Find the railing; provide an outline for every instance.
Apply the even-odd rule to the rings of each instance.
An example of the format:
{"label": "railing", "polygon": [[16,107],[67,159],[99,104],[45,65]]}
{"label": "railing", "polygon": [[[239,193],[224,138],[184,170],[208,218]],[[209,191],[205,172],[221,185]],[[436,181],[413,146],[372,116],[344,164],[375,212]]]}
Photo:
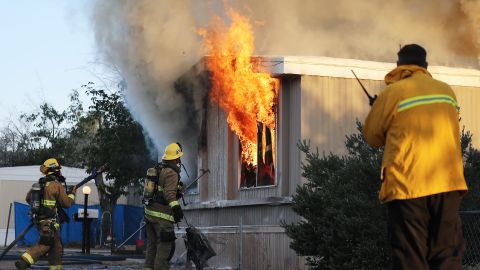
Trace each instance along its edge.
{"label": "railing", "polygon": [[480,211],[461,211],[460,214],[462,219],[463,227],[463,231],[464,237],[466,241],[466,248],[463,260],[464,270],[480,270]]}

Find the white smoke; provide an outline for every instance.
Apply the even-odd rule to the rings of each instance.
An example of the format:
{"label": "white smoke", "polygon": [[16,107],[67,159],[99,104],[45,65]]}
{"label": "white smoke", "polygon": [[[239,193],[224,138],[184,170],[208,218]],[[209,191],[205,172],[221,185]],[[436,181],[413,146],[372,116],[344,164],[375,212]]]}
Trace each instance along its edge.
{"label": "white smoke", "polygon": [[195,31],[201,27],[206,27],[211,17],[215,14],[226,19],[225,6],[232,7],[249,18],[254,23],[257,55],[312,55],[394,62],[400,44],[417,43],[427,48],[429,64],[436,65],[478,67],[480,35],[480,0],[427,0],[423,1],[409,0],[395,0],[391,1],[377,0],[364,1],[350,0],[305,0],[299,1],[289,0],[199,1],[177,0],[98,0],[92,5],[91,16],[100,55],[109,63],[116,67],[127,82],[126,98],[130,109],[146,129],[160,150],[170,142],[178,141],[185,145],[185,154],[192,157],[188,165],[194,169],[199,127],[197,112],[202,111],[204,92],[197,88],[180,94],[173,86],[175,81],[200,59],[203,54],[201,40]]}

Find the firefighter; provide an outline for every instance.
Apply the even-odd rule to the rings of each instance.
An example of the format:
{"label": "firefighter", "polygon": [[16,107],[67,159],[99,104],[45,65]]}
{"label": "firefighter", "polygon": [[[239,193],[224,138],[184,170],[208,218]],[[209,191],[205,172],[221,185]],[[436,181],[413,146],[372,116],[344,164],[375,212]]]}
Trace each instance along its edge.
{"label": "firefighter", "polygon": [[441,269],[458,270],[462,269],[462,257],[464,250],[464,242],[459,211],[462,196],[467,190],[463,172],[459,119],[459,108],[454,91],[446,83],[433,79],[431,74],[427,71],[426,50],[417,44],[410,44],[401,48],[398,54],[397,67],[385,76],[386,87],[380,94],[374,103],[366,119],[363,132],[366,140],[372,146],[385,146],[380,176],[382,183],[379,195],[381,202],[386,204],[388,212],[387,222],[392,251],[392,268],[401,270],[406,269]]}
{"label": "firefighter", "polygon": [[[75,197],[76,187],[72,188],[71,193],[67,195],[65,188],[62,184],[65,180],[61,173],[61,166],[55,158],[49,158],[40,166],[40,170],[45,177],[39,178],[39,183],[34,184],[31,190],[27,193],[26,200],[31,206],[31,213],[32,220],[37,226],[40,237],[36,245],[28,249],[15,264],[17,269],[26,269],[36,262],[42,255],[48,253],[48,261],[51,270],[61,269],[63,249],[59,233],[61,221],[59,219],[58,207],[68,208],[73,204]],[[33,187],[39,187],[37,190]]]}
{"label": "firefighter", "polygon": [[144,196],[145,212],[147,243],[145,265],[145,269],[165,270],[169,269],[169,262],[175,250],[175,242],[174,223],[180,222],[183,217],[183,213],[178,201],[178,194],[180,185],[180,170],[181,162],[180,158],[183,154],[181,146],[178,142],[167,145],[161,162],[156,167],[147,169],[147,178],[145,182]]}

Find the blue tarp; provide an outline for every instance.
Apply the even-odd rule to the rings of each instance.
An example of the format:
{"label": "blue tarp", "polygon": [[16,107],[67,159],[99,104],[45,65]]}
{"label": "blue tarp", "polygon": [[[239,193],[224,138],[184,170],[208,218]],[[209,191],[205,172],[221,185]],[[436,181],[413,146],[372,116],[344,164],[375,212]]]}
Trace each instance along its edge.
{"label": "blue tarp", "polygon": [[[115,237],[117,244],[121,243],[129,236],[138,229],[143,218],[143,207],[130,206],[126,205],[116,205],[113,219]],[[71,243],[81,243],[82,237],[82,222],[73,221],[73,214],[78,212],[78,208],[83,209],[83,205],[75,204],[68,209],[65,209],[70,218],[70,222],[62,224],[61,229],[61,234],[62,240],[65,245]],[[15,236],[17,237],[30,222],[30,218],[28,215],[29,205],[16,202],[14,203],[15,215]],[[100,218],[91,222],[91,226],[90,230],[92,234],[91,237],[93,244],[97,243],[96,239],[99,239],[102,213],[100,209],[99,205],[89,205],[88,209],[98,209]],[[19,241],[18,245],[31,245],[36,243],[39,237],[36,227],[27,233],[22,241]],[[134,244],[136,239],[143,238],[139,232],[126,243],[129,244]]]}

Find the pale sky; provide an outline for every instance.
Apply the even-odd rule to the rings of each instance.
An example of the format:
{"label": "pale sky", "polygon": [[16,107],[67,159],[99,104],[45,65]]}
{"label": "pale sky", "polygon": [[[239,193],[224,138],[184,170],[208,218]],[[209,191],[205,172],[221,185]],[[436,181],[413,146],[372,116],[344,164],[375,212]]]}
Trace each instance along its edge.
{"label": "pale sky", "polygon": [[[69,103],[68,97],[72,89],[79,89],[82,84],[92,81],[98,85],[102,85],[103,67],[96,59],[93,34],[85,11],[88,0],[69,1],[65,0],[0,0],[0,85],[1,89],[0,108],[0,128],[11,118],[15,118],[22,112],[30,112],[45,100],[58,109],[65,109]],[[84,100],[88,102],[86,96]]]}

